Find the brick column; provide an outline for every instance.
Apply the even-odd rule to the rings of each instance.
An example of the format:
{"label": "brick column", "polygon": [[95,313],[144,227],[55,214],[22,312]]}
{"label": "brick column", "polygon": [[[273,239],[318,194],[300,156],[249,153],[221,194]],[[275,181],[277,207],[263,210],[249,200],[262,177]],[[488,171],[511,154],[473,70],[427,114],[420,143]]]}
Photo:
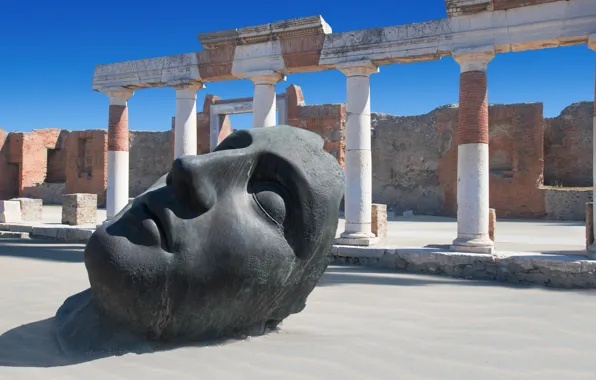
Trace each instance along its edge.
{"label": "brick column", "polygon": [[[595,80],[595,91],[594,108],[593,131],[593,155],[592,159],[593,163],[593,199],[596,203],[596,78]],[[588,256],[592,259],[596,259],[596,241],[588,247]],[[596,34],[592,34],[589,38],[588,47],[596,52]],[[592,212],[592,228],[596,228],[596,212]]]}
{"label": "brick column", "polygon": [[106,207],[107,219],[110,219],[118,213],[129,201],[129,140],[128,115],[127,100],[133,95],[133,91],[125,88],[118,88],[102,91],[110,98],[108,130],[108,175],[106,197]]}
{"label": "brick column", "polygon": [[450,250],[491,254],[494,250],[494,244],[489,236],[489,149],[487,85],[486,69],[488,64],[494,57],[494,48],[464,49],[453,54],[454,59],[461,65],[459,111],[457,136],[458,140],[457,224],[458,228],[457,238],[453,242]]}
{"label": "brick column", "polygon": [[337,68],[345,74],[347,78],[346,109],[347,116],[346,129],[345,176],[346,185],[345,192],[345,230],[337,241],[338,244],[366,246],[373,244],[378,240],[371,231],[372,217],[371,213],[372,199],[372,172],[371,139],[370,92],[370,75],[379,71],[377,67],[369,61],[360,61],[347,64],[338,65]]}
{"label": "brick column", "polygon": [[280,81],[285,81],[287,77],[274,71],[265,71],[263,72],[253,73],[248,77],[253,81],[254,85],[253,110],[253,127],[255,128],[276,126],[276,98],[275,85]]}
{"label": "brick column", "polygon": [[197,122],[196,101],[197,91],[205,86],[200,83],[190,83],[174,86],[176,93],[176,113],[174,129],[174,159],[186,155],[197,155]]}

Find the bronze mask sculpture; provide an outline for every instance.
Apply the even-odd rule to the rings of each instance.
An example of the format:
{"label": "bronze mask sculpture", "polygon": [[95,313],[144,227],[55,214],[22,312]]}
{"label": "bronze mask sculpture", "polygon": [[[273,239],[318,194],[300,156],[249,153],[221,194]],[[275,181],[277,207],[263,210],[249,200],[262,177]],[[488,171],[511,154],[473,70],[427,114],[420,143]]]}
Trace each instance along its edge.
{"label": "bronze mask sculpture", "polygon": [[324,151],[322,138],[312,132],[287,126],[237,131],[227,137],[212,153],[176,159],[170,171],[108,222],[97,228],[86,245],[84,259],[91,287],[67,299],[56,315],[57,338],[65,352],[103,350],[118,350],[118,346],[136,339],[152,342],[192,342],[246,335],[257,335],[276,327],[283,319],[304,309],[307,299],[327,267],[338,222],[338,212],[344,189],[343,171],[334,157]]}

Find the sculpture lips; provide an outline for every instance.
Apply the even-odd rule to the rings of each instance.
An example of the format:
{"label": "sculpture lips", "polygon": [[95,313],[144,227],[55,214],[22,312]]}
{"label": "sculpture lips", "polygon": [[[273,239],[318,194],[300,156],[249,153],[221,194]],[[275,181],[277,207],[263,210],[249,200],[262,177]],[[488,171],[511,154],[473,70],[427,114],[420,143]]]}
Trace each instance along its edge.
{"label": "sculpture lips", "polygon": [[143,203],[143,209],[147,217],[152,221],[153,221],[157,229],[162,249],[169,252],[170,242],[170,235],[168,230],[161,219],[159,218],[157,213],[152,211],[147,204]]}

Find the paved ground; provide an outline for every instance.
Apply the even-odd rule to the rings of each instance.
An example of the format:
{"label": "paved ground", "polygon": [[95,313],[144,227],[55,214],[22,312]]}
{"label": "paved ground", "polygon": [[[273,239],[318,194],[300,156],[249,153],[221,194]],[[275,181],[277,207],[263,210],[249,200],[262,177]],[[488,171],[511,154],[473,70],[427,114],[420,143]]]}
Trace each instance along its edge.
{"label": "paved ground", "polygon": [[111,357],[74,364],[58,355],[52,336],[52,316],[66,297],[88,286],[82,258],[82,244],[52,244],[47,241],[1,239],[0,244],[0,335],[0,379],[195,379],[454,379],[592,380],[596,378],[596,325],[592,322],[596,313],[595,291],[563,291],[539,288],[503,286],[499,284],[376,271],[359,267],[331,267],[311,296],[304,312],[286,319],[280,332],[257,338],[214,346],[181,348],[176,350],[151,354]]}
{"label": "paved ground", "polygon": [[[585,255],[585,226],[583,222],[531,220],[499,219],[497,223],[495,236],[497,249],[501,251],[522,252],[558,253],[578,255]],[[396,248],[419,248],[431,244],[450,244],[457,234],[457,224],[455,218],[422,216],[392,218],[388,223],[388,238],[381,246]],[[61,206],[44,206],[43,213],[43,222],[52,224],[61,222]],[[105,210],[98,210],[97,219],[98,224],[105,220]],[[338,227],[338,234],[343,232],[344,222],[342,217]]]}

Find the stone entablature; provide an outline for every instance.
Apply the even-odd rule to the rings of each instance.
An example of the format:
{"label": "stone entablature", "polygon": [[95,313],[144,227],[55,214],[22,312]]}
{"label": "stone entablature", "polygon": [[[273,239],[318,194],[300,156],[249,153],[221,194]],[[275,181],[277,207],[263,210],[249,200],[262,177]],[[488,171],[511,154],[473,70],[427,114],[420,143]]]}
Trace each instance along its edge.
{"label": "stone entablature", "polygon": [[333,69],[339,64],[370,59],[375,65],[434,60],[450,55],[453,50],[483,46],[493,46],[497,53],[547,48],[588,43],[589,35],[596,33],[596,7],[593,0],[562,0],[523,7],[472,14],[413,24],[335,33],[330,33],[331,29],[320,16],[277,22],[256,27],[204,34],[199,36],[205,50],[197,52],[101,65],[96,66],[93,81],[93,89],[99,91],[115,87],[134,89],[152,87],[173,86],[181,83],[208,82],[245,78],[255,71],[274,71],[282,74]]}

